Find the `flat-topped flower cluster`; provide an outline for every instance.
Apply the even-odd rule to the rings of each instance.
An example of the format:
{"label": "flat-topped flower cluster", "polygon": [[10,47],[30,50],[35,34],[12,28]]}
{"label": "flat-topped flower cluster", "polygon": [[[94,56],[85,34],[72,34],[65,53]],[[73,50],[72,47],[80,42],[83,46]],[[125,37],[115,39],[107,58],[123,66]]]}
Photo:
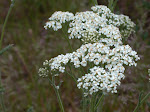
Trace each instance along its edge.
{"label": "flat-topped flower cluster", "polygon": [[86,90],[85,95],[92,94],[99,91],[103,91],[115,93],[117,92],[117,86],[120,85],[121,81],[124,77],[124,69],[125,71],[124,65],[132,66],[132,65],[136,66],[136,62],[140,59],[137,54],[137,52],[133,51],[129,45],[123,45],[122,39],[127,37],[134,31],[133,29],[135,25],[128,16],[120,15],[116,15],[111,12],[106,6],[99,5],[91,7],[93,11],[79,12],[75,14],[75,15],[69,12],[63,12],[59,11],[54,13],[49,19],[50,21],[46,23],[45,29],[52,28],[55,30],[62,29],[62,23],[69,22],[69,26],[68,33],[70,34],[68,38],[71,39],[76,38],[82,40],[83,44],[80,48],[73,52],[65,54],[66,55],[61,54],[54,58],[47,60],[43,63],[43,68],[39,68],[39,76],[45,77],[50,74],[56,76],[61,73],[65,73],[67,69],[66,68],[68,64],[74,65],[75,68],[86,67],[90,65],[89,73],[84,74],[76,81],[78,82],[77,87]]}
{"label": "flat-topped flower cluster", "polygon": [[[48,72],[52,73],[53,75],[61,73],[64,73],[66,69],[66,65],[69,63],[71,63],[77,68],[82,67],[80,66],[86,67],[88,63],[92,63],[94,65],[93,68],[90,69],[91,72],[80,78],[78,80],[79,83],[78,86],[80,88],[88,89],[91,95],[93,92],[97,92],[99,90],[106,89],[107,91],[116,92],[116,88],[120,83],[120,81],[123,77],[124,79],[124,73],[123,75],[125,69],[123,66],[123,65],[127,65],[131,66],[132,65],[136,66],[136,65],[135,61],[139,60],[139,58],[136,52],[132,50],[132,48],[128,45],[123,45],[115,47],[112,50],[109,45],[105,45],[102,43],[92,43],[94,44],[89,43],[89,44],[82,45],[81,47],[74,52],[72,53],[68,53],[64,55],[62,54],[56,57],[49,60],[50,61],[46,60],[43,64],[44,66],[39,72],[40,76],[48,76]],[[106,86],[101,87],[99,86],[104,85]],[[112,80],[111,79],[113,79],[113,83]],[[96,86],[95,84],[96,82]]]}
{"label": "flat-topped flower cluster", "polygon": [[[84,42],[86,43],[93,42],[97,42],[103,38],[110,38],[110,34],[112,34],[111,36],[115,37],[115,39],[123,38],[127,38],[134,30],[135,25],[128,16],[122,15],[117,15],[111,12],[110,9],[105,6],[101,5],[96,5],[98,6],[93,6],[91,9],[94,11],[77,12],[74,16],[74,14],[69,12],[64,12],[58,11],[53,14],[49,19],[49,20],[44,27],[45,27],[45,29],[49,28],[53,28],[56,31],[62,28],[62,23],[69,22],[70,22],[69,25],[68,33],[71,35],[69,35],[69,39],[71,39],[75,38],[80,39]],[[114,29],[120,30],[119,34],[117,30],[117,32],[118,35],[114,35],[116,34],[116,32]],[[120,32],[122,36],[122,37],[119,36]],[[115,27],[117,28],[114,28]]]}
{"label": "flat-topped flower cluster", "polygon": [[53,27],[52,28],[55,30],[53,31],[57,31],[57,30],[62,28],[62,23],[64,23],[72,20],[74,16],[74,14],[67,12],[57,11],[59,12],[55,12],[49,19],[50,21],[46,23],[46,25],[44,27],[45,29]]}
{"label": "flat-topped flower cluster", "polygon": [[107,19],[107,24],[111,24],[119,28],[120,31],[123,37],[125,38],[129,37],[129,36],[133,31],[134,33],[134,28],[135,26],[134,21],[133,23],[129,17],[122,14],[120,15],[115,14],[110,11],[110,9],[105,6],[101,6],[101,5],[99,6],[93,6],[91,9],[96,13]]}

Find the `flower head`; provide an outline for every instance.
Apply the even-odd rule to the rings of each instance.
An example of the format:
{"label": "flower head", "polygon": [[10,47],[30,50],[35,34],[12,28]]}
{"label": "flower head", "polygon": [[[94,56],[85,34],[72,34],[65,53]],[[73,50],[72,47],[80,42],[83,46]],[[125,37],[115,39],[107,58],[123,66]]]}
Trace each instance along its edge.
{"label": "flower head", "polygon": [[44,67],[39,70],[40,76],[45,75],[43,76],[47,76],[47,73],[51,73],[53,75],[57,73],[63,73],[66,71],[66,67],[69,63],[73,64],[75,68],[78,68],[82,66],[84,67],[87,66],[87,63],[93,63],[93,68],[90,69],[90,73],[84,75],[80,78],[78,80],[78,85],[77,85],[79,89],[82,88],[88,90],[89,90],[89,94],[91,94],[100,90],[104,90],[103,91],[107,90],[107,92],[117,92],[116,87],[121,83],[120,80],[125,77],[124,75],[124,71],[125,69],[123,65],[127,65],[131,66],[132,65],[136,66],[136,61],[140,59],[135,51],[133,51],[131,47],[129,45],[125,45],[117,46],[113,48],[109,48],[111,47],[102,43],[94,43],[92,44],[91,43],[83,45],[73,53],[68,53],[65,55],[62,54],[56,57],[51,59],[48,62],[47,60],[43,63]]}
{"label": "flower head", "polygon": [[61,73],[67,72],[66,66],[71,63],[76,68],[85,67],[91,64],[90,68],[88,73],[83,74],[77,81],[78,82],[77,87],[86,90],[85,95],[92,94],[99,91],[109,92],[116,93],[117,91],[117,86],[121,84],[121,79],[125,78],[124,72],[125,70],[124,65],[133,66],[137,66],[136,62],[140,59],[137,54],[137,52],[133,51],[129,45],[123,45],[122,39],[127,37],[134,31],[133,29],[135,25],[128,16],[121,15],[117,15],[111,12],[111,10],[105,6],[101,5],[97,5],[92,7],[92,11],[79,12],[74,15],[74,14],[67,12],[63,12],[59,11],[54,13],[49,19],[49,22],[46,23],[45,28],[52,28],[56,31],[62,28],[62,24],[66,22],[70,22],[68,31],[69,35],[69,40],[74,38],[79,39],[83,42],[83,45],[75,51],[71,53],[62,54],[49,60],[46,60],[43,64],[43,68],[39,68],[39,75],[45,77],[46,77],[50,74],[54,76],[58,76]]}
{"label": "flower head", "polygon": [[[109,8],[106,7],[108,6],[99,5],[98,5],[91,7],[92,11],[78,12],[75,15],[69,12],[63,12],[59,11],[54,13],[49,19],[51,21],[48,21],[44,27],[47,29],[52,27],[55,31],[62,28],[62,23],[69,22],[70,22],[68,32],[70,34],[69,39],[74,39],[72,38],[81,39],[84,43],[95,42],[107,41],[111,42],[107,44],[116,44],[109,40],[115,39],[115,42],[121,43],[121,39],[123,38],[127,38],[134,30],[135,25],[128,16],[122,15],[117,15],[111,12]],[[105,40],[102,38],[108,38]]]}

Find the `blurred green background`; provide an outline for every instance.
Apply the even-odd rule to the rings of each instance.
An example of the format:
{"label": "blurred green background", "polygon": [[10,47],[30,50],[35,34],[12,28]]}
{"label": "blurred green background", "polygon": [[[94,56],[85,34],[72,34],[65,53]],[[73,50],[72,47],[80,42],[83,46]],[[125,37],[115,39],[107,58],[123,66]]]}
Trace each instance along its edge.
{"label": "blurred green background", "polygon": [[[42,66],[42,62],[47,59],[49,59],[63,53],[69,52],[68,46],[64,38],[62,38],[63,35],[61,31],[55,32],[51,30],[46,31],[43,27],[50,16],[56,11],[69,11],[74,13],[76,12],[90,10],[90,7],[94,4],[92,0],[16,0],[16,2],[10,16],[5,30],[3,48],[9,44],[14,44],[14,46],[11,50],[0,57],[0,67],[2,74],[2,80],[5,91],[4,98],[6,106],[8,112],[29,112],[30,110],[34,110],[34,112],[59,112],[59,106],[54,91],[46,79],[38,78],[38,69]],[[147,71],[150,66],[150,4],[149,0],[119,0],[119,1],[115,10],[115,13],[121,13],[129,16],[136,24],[136,33],[131,35],[128,40],[128,43],[133,49],[137,51],[141,59],[138,63],[138,67],[126,67],[126,78],[122,82],[121,86],[118,87],[118,94],[109,94],[105,96],[103,108],[103,112],[132,112],[138,102],[138,97],[140,92],[143,91],[145,96],[150,90],[150,84],[148,81],[148,73]],[[65,112],[79,112],[81,109],[80,105],[80,101],[82,96],[76,85],[69,76],[65,75],[59,78],[64,81],[60,90],[62,99],[65,107]],[[3,23],[7,14],[10,4],[10,0],[0,0],[0,32],[2,29]],[[141,107],[139,112],[150,112],[150,98]],[[107,0],[99,0],[98,3],[103,5],[107,5]],[[78,48],[81,44],[77,41],[76,42],[72,41],[75,47],[74,49]]]}

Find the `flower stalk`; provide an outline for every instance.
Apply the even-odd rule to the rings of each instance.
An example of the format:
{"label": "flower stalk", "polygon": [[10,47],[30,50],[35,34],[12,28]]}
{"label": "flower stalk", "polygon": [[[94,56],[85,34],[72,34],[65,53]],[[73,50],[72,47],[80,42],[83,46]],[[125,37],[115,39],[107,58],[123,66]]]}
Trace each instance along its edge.
{"label": "flower stalk", "polygon": [[94,106],[94,110],[95,112],[102,101],[104,97],[104,94],[102,94],[95,107]]}
{"label": "flower stalk", "polygon": [[55,83],[55,76],[52,76],[52,81],[49,77],[48,79],[50,83],[54,89],[56,95],[58,100],[61,111],[61,112],[65,112],[64,109],[63,105],[59,92],[59,86],[56,86]]}
{"label": "flower stalk", "polygon": [[114,11],[114,10],[118,1],[119,0],[108,0],[108,7],[113,13]]}
{"label": "flower stalk", "polygon": [[98,4],[97,0],[92,0],[94,1],[94,5],[98,5]]}
{"label": "flower stalk", "polygon": [[83,112],[86,112],[86,107],[87,109],[86,104],[86,96],[85,98],[83,93],[82,97],[82,101],[83,105],[82,103],[83,107],[83,109],[82,107]]}

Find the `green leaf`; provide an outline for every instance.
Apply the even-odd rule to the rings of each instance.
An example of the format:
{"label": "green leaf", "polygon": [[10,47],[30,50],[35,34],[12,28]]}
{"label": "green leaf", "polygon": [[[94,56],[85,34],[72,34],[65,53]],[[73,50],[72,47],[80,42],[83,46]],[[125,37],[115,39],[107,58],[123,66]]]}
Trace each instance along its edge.
{"label": "green leaf", "polygon": [[0,56],[1,55],[5,52],[11,48],[12,48],[13,44],[11,44],[1,50],[0,52]]}

